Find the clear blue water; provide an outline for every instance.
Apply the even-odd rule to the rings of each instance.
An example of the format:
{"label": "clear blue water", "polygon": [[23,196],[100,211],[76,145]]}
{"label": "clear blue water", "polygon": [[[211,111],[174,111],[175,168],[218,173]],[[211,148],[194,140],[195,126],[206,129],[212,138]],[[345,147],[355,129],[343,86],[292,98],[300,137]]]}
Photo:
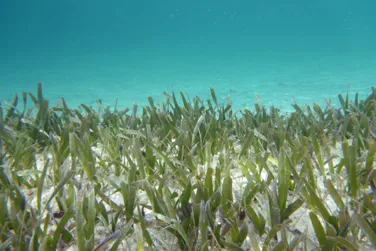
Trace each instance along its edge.
{"label": "clear blue water", "polygon": [[372,0],[289,0],[113,0],[109,1],[97,0],[33,0],[2,0],[0,4],[0,100],[10,100],[16,92],[35,91],[38,81],[43,83],[45,96],[55,104],[63,96],[72,108],[82,103],[93,106],[98,98],[108,105],[115,105],[116,99],[119,107],[127,107],[135,103],[142,105],[147,103],[147,97],[151,96],[157,101],[163,101],[163,92],[182,91],[192,97],[197,95],[204,99],[210,96],[209,88],[213,87],[223,103],[229,94],[236,110],[248,107],[261,100],[266,105],[273,105],[285,111],[291,110],[291,104],[295,102],[301,105],[316,103],[325,104],[325,98],[337,104],[337,93],[359,93],[364,96],[376,82],[376,2]]}

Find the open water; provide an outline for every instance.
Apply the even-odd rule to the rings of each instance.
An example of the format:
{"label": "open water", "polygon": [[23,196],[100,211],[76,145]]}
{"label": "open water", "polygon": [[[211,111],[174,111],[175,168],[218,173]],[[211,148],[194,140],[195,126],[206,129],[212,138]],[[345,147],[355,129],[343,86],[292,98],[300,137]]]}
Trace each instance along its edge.
{"label": "open water", "polygon": [[55,105],[62,96],[73,109],[80,104],[94,105],[99,98],[104,104],[124,108],[136,103],[140,105],[147,104],[147,97],[152,96],[156,103],[164,99],[163,92],[184,92],[191,98],[195,96],[205,99],[210,97],[210,87],[214,88],[221,102],[225,103],[229,95],[235,109],[252,108],[255,102],[262,102],[265,106],[273,105],[287,112],[292,110],[291,104],[296,102],[300,105],[316,103],[325,105],[326,100],[331,100],[334,105],[338,104],[337,97],[339,93],[354,95],[357,91],[364,97],[376,83],[376,0],[202,0],[32,0],[1,0],[0,5],[0,99],[2,103],[13,98],[15,94],[27,91],[36,92],[37,82],[43,83],[44,95]]}

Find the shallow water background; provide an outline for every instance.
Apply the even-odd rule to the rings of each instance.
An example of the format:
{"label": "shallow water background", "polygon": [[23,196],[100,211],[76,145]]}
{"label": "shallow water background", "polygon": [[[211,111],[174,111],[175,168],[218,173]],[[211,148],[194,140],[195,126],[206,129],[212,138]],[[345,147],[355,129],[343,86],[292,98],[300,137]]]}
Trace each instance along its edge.
{"label": "shallow water background", "polygon": [[135,103],[142,105],[147,103],[147,97],[152,96],[156,102],[164,100],[163,92],[182,91],[192,97],[197,95],[204,99],[210,96],[209,87],[214,88],[220,101],[225,103],[229,94],[235,109],[252,108],[253,103],[261,101],[266,105],[273,105],[285,111],[291,111],[291,104],[296,102],[300,105],[316,103],[324,105],[326,99],[338,104],[337,95],[348,91],[351,95],[358,92],[364,97],[376,83],[376,2],[371,0],[354,1],[348,0],[269,0],[190,0],[114,0],[110,1],[90,0],[71,0],[57,1],[53,0],[17,1],[5,0],[0,2],[0,101],[12,99],[16,92],[29,91],[35,92],[38,81],[43,83],[45,95],[54,105],[63,96],[72,108],[82,103],[94,106],[97,99],[102,99],[104,104],[113,106],[116,102],[118,107],[128,107]]}

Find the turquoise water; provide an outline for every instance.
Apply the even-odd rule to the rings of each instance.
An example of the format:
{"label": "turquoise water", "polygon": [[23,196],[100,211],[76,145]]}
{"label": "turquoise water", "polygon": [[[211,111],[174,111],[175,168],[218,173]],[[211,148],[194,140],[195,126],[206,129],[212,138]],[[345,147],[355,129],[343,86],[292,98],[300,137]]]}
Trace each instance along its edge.
{"label": "turquoise water", "polygon": [[220,101],[225,103],[229,94],[236,110],[249,107],[260,101],[266,105],[273,105],[285,111],[291,111],[291,104],[296,102],[301,105],[316,103],[324,104],[326,99],[337,105],[337,93],[359,93],[364,96],[376,82],[376,2],[372,0],[353,1],[349,0],[215,0],[114,0],[110,1],[90,0],[48,0],[20,1],[4,0],[0,2],[0,100],[10,100],[16,92],[35,91],[38,82],[43,83],[45,95],[54,104],[59,102],[60,97],[64,97],[72,108],[80,104],[94,105],[97,99],[102,99],[103,103],[113,106],[117,101],[118,107],[128,107],[135,103],[146,104],[148,95],[159,101],[163,100],[163,92],[182,91],[192,97],[197,95],[204,99],[208,98],[210,86],[214,88]]}

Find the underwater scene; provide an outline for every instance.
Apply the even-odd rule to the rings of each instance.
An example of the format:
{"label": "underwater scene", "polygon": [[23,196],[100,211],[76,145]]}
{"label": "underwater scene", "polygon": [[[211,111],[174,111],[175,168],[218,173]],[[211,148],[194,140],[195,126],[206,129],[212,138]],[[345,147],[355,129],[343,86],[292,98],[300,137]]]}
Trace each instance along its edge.
{"label": "underwater scene", "polygon": [[299,0],[109,0],[48,0],[20,1],[2,0],[0,7],[0,250],[189,250],[329,250],[376,250],[376,2],[372,0]]}

